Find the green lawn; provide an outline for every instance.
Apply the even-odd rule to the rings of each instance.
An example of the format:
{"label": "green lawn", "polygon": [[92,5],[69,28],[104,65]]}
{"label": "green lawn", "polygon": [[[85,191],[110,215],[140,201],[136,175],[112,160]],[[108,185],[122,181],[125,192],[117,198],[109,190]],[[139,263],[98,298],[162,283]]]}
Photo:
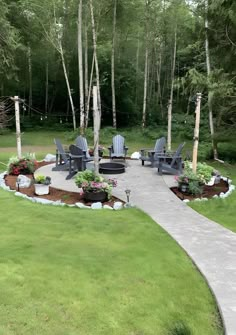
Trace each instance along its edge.
{"label": "green lawn", "polygon": [[[214,221],[235,232],[236,232],[236,191],[234,191],[228,198],[224,199],[213,199],[206,202],[191,202],[190,205],[193,209],[197,211],[203,215]],[[223,176],[228,177],[232,179],[234,185],[236,185],[236,165],[231,164],[222,164],[211,162],[210,164],[220,171]]]}
{"label": "green lawn", "polygon": [[[190,260],[177,244],[155,223],[147,215],[136,209],[115,212],[105,211],[91,211],[34,204],[16,197],[11,193],[0,190],[1,213],[0,228],[0,334],[9,335],[15,334],[60,335],[98,335],[134,335],[188,334],[211,335],[224,334],[219,325],[219,319],[214,300],[205,282]],[[176,333],[181,324],[185,332]]]}

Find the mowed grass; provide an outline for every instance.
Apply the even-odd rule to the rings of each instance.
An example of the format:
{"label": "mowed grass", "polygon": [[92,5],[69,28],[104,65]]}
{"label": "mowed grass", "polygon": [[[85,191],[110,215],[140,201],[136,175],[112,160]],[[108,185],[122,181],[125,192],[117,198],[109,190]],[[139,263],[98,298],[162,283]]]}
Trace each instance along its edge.
{"label": "mowed grass", "polygon": [[[236,191],[233,191],[231,195],[224,199],[212,199],[206,202],[191,202],[190,205],[193,209],[212,220],[235,232],[236,232]],[[236,164],[227,164],[229,163],[222,164],[211,162],[210,164],[215,168],[220,171],[223,176],[228,177],[232,180],[232,184],[236,186]]]}
{"label": "mowed grass", "polygon": [[178,334],[173,331],[181,327],[186,330],[180,334],[216,335],[223,334],[214,300],[204,280],[181,248],[155,223],[145,214],[137,209],[123,210],[118,212],[85,210],[39,205],[16,197],[11,193],[0,190],[1,215],[0,228],[0,334],[9,335],[25,335],[29,334],[46,335],[145,335]]}

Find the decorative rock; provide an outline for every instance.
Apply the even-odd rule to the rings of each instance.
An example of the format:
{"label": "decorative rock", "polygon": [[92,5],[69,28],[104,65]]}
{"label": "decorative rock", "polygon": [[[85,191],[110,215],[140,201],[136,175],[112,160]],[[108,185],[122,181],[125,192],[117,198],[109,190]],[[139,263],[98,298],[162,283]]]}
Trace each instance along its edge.
{"label": "decorative rock", "polygon": [[135,152],[131,154],[131,159],[140,159],[141,156],[139,152]]}
{"label": "decorative rock", "polygon": [[15,192],[15,196],[22,197],[23,198],[27,198],[27,195],[24,194],[20,192]]}
{"label": "decorative rock", "polygon": [[56,156],[52,154],[47,154],[44,159],[45,162],[55,162],[56,160]]}
{"label": "decorative rock", "polygon": [[81,202],[77,202],[76,204],[75,202],[75,206],[79,208],[83,208],[90,209],[90,207],[85,205],[82,203]]}
{"label": "decorative rock", "polygon": [[104,205],[103,208],[104,209],[114,210],[113,209],[112,207],[108,205]]}
{"label": "decorative rock", "polygon": [[22,174],[18,175],[16,185],[17,188],[19,185],[19,188],[26,188],[30,187],[31,183],[31,179],[27,177],[24,175],[20,175]]}
{"label": "decorative rock", "polygon": [[96,202],[91,205],[91,209],[102,209],[102,203],[100,202]]}
{"label": "decorative rock", "polygon": [[215,195],[211,198],[217,199],[218,197],[217,193],[216,195]]}
{"label": "decorative rock", "polygon": [[115,210],[119,210],[123,208],[123,204],[120,202],[115,202],[113,208]]}
{"label": "decorative rock", "polygon": [[185,199],[184,198],[183,202],[187,203],[191,201],[189,199]]}
{"label": "decorative rock", "polygon": [[45,204],[53,204],[54,202],[50,200],[42,198],[34,198],[36,203]]}
{"label": "decorative rock", "polygon": [[215,184],[215,176],[213,176],[212,175],[211,180],[205,185],[212,186]]}

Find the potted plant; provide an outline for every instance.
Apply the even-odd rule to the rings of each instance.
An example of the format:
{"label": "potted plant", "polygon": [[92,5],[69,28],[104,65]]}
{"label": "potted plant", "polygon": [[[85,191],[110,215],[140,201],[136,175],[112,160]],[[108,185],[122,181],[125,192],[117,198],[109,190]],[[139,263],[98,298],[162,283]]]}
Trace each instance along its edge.
{"label": "potted plant", "polygon": [[87,170],[80,172],[76,175],[75,180],[76,185],[83,190],[82,191],[81,193],[86,201],[99,201],[103,202],[109,199],[110,199],[112,192],[112,187],[116,187],[117,183],[116,180],[112,179],[107,179],[99,175],[96,175],[94,171]]}
{"label": "potted plant", "polygon": [[40,195],[44,195],[49,194],[49,186],[51,183],[51,177],[42,175],[38,175],[36,176],[35,176],[34,180],[35,194]]}

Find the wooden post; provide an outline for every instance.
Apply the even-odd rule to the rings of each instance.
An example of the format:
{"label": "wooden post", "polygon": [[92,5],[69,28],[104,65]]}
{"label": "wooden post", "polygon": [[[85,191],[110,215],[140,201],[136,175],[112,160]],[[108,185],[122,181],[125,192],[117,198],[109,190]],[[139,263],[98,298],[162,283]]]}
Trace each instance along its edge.
{"label": "wooden post", "polygon": [[196,173],[197,167],[197,158],[198,152],[199,134],[200,116],[201,97],[201,93],[197,93],[196,105],[195,114],[196,114],[195,119],[194,139],[193,150],[192,165],[192,169],[194,173]]}
{"label": "wooden post", "polygon": [[171,150],[171,133],[172,129],[171,131],[172,123],[172,103],[171,99],[169,99],[168,104],[168,127],[167,142],[167,146],[168,150]]}
{"label": "wooden post", "polygon": [[21,137],[20,122],[20,118],[19,101],[19,97],[15,95],[13,100],[15,104],[15,114],[16,130],[16,134],[17,150],[17,154],[18,158],[21,158],[22,154],[21,145]]}
{"label": "wooden post", "polygon": [[98,148],[99,144],[99,139],[100,121],[100,116],[98,108],[98,95],[97,86],[93,86],[93,114],[94,132],[94,168],[95,174],[99,174],[99,152]]}

